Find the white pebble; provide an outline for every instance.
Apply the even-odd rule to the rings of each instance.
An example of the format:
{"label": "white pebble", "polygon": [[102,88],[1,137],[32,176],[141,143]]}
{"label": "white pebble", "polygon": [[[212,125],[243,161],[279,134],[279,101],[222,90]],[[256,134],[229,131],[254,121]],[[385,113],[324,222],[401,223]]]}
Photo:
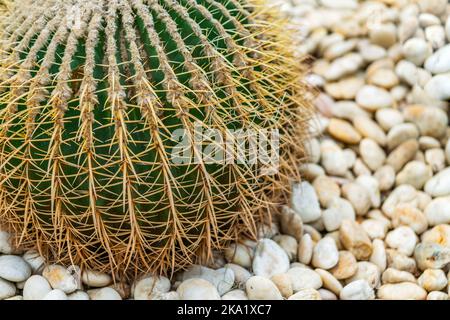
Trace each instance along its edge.
{"label": "white pebble", "polygon": [[255,275],[259,276],[270,277],[276,274],[285,273],[289,268],[289,259],[286,253],[277,243],[272,240],[268,239],[261,239],[258,243],[256,248],[254,257],[253,262],[253,271]]}
{"label": "white pebble", "polygon": [[21,257],[12,255],[4,255],[0,257],[0,277],[6,280],[14,282],[20,282],[24,281],[30,277],[31,273],[31,268],[29,264]]}
{"label": "white pebble", "polygon": [[24,300],[40,300],[44,298],[52,289],[50,285],[47,280],[43,277],[39,275],[33,275],[26,281],[23,290],[23,296]]}

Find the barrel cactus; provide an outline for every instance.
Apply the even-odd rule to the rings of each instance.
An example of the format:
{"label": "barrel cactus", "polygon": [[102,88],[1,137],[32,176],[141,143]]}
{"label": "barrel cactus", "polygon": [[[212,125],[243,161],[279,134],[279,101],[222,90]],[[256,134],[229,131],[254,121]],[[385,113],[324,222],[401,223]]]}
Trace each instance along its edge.
{"label": "barrel cactus", "polygon": [[[167,274],[194,262],[210,260],[214,250],[223,247],[243,234],[255,238],[258,226],[290,192],[290,181],[299,178],[297,162],[302,155],[302,144],[307,133],[305,123],[310,113],[302,77],[304,73],[301,61],[294,56],[289,36],[275,10],[252,0],[21,0],[2,18],[0,65],[0,223],[13,231],[17,245],[36,248],[51,261],[77,264],[82,267],[116,272],[139,271]],[[215,162],[204,160],[205,148],[212,144],[198,144],[195,137],[198,128],[206,130],[214,129],[226,136],[231,132],[279,132],[277,170],[267,170],[267,163],[242,161]],[[215,151],[230,151],[221,143],[214,143]],[[176,150],[185,156],[174,161]]]}

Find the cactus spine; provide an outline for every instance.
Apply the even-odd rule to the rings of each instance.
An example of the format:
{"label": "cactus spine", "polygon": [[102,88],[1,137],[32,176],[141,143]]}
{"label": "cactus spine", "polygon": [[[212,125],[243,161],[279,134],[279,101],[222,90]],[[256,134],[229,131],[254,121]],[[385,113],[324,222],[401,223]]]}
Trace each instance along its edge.
{"label": "cactus spine", "polygon": [[[222,247],[243,232],[254,237],[258,224],[282,196],[289,195],[289,180],[298,178],[297,161],[301,153],[309,107],[303,96],[301,62],[294,59],[282,24],[272,11],[253,1],[239,0],[20,0],[3,20],[0,60],[0,222],[15,231],[17,242],[27,247],[35,246],[46,256],[55,261],[70,262],[86,267],[116,271],[149,271],[165,274],[196,261],[210,259],[213,249]],[[262,175],[260,165],[206,163],[200,156],[201,151],[194,143],[194,126],[198,122],[203,129],[217,129],[224,133],[233,129],[280,130],[280,168],[276,175]],[[193,161],[177,165],[169,158],[176,144],[172,136],[177,129],[184,129]]]}

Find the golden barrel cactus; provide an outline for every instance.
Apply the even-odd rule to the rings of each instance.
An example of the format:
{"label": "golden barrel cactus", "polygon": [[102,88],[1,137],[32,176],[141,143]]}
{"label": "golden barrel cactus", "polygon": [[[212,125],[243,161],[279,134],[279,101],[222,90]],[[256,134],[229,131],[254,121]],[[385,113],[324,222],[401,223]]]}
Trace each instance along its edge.
{"label": "golden barrel cactus", "polygon": [[[17,244],[27,247],[35,247],[50,260],[115,272],[140,271],[167,274],[194,262],[211,259],[213,250],[224,246],[244,233],[255,238],[258,225],[281,199],[289,194],[291,180],[298,179],[297,162],[302,155],[302,144],[306,134],[305,122],[310,112],[301,78],[304,72],[301,61],[294,58],[290,38],[276,12],[265,5],[249,0],[20,0],[2,19],[0,66],[0,223],[12,230]],[[198,128],[205,130],[215,130],[228,137],[231,131],[279,132],[278,150],[277,167],[270,173],[261,161],[205,161],[205,144],[198,144],[195,135]],[[236,150],[216,141],[213,148],[235,156]],[[182,151],[184,161],[174,161],[173,155],[175,150]],[[180,141],[175,134],[181,130],[183,134]],[[182,139],[185,147],[178,148]]]}

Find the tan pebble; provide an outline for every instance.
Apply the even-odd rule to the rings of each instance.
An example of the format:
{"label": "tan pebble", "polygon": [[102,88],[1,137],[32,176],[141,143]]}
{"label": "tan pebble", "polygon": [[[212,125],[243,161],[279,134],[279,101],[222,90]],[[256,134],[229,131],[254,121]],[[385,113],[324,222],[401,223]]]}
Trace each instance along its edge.
{"label": "tan pebble", "polygon": [[341,191],[339,185],[332,179],[326,176],[319,176],[314,180],[313,185],[319,199],[320,203],[323,207],[328,207],[331,200],[335,197],[340,197]]}
{"label": "tan pebble", "polygon": [[414,283],[406,282],[395,284],[386,284],[380,287],[377,292],[377,297],[381,299],[392,300],[422,300],[426,299],[427,293],[423,288]]}
{"label": "tan pebble", "polygon": [[322,280],[323,284],[323,288],[325,288],[333,292],[334,294],[339,295],[341,290],[342,290],[342,284],[329,272],[325,270],[321,269],[315,269],[315,272],[319,274]]}
{"label": "tan pebble", "polygon": [[302,263],[308,265],[311,261],[313,253],[314,243],[309,234],[304,234],[301,239],[299,243],[298,250],[298,261]]}
{"label": "tan pebble", "polygon": [[349,278],[355,274],[357,270],[357,262],[355,257],[351,252],[347,251],[340,251],[339,254],[339,260],[337,265],[333,268],[330,271],[335,278],[339,280],[345,279]]}
{"label": "tan pebble", "polygon": [[388,268],[383,272],[382,277],[382,283],[385,284],[392,284],[406,282],[416,283],[416,279],[413,274],[410,273],[410,272],[398,270],[393,268]]}
{"label": "tan pebble", "polygon": [[342,191],[343,197],[350,201],[354,208],[357,215],[363,215],[367,213],[370,208],[371,204],[370,194],[367,189],[356,183],[352,182],[346,184],[342,187]]}
{"label": "tan pebble", "polygon": [[417,140],[413,139],[404,142],[391,152],[387,158],[386,163],[392,166],[396,172],[400,171],[407,162],[414,158],[418,150],[419,146]]}
{"label": "tan pebble", "polygon": [[356,144],[361,140],[361,136],[355,129],[351,124],[343,120],[334,118],[329,121],[328,130],[331,135],[337,139],[345,143],[352,144]]}
{"label": "tan pebble", "polygon": [[367,117],[358,116],[353,119],[353,124],[355,128],[362,136],[366,138],[370,138],[377,142],[381,146],[385,146],[387,138],[382,128],[374,121]]}
{"label": "tan pebble", "polygon": [[288,300],[322,300],[320,293],[317,290],[310,288],[306,289],[303,289],[299,291],[293,295],[288,298]]}
{"label": "tan pebble", "polygon": [[388,89],[389,89],[399,84],[399,80],[397,76],[393,70],[385,69],[379,69],[370,74],[370,75],[367,80],[369,84],[371,84],[382,87]]}
{"label": "tan pebble", "polygon": [[278,274],[271,277],[270,279],[277,287],[284,298],[286,298],[290,297],[293,293],[292,285],[291,280],[288,274],[284,273],[285,274]]}
{"label": "tan pebble", "polygon": [[387,191],[391,189],[394,185],[396,176],[395,175],[395,171],[392,166],[388,165],[385,165],[379,168],[378,168],[374,174],[374,177],[378,180],[379,186],[380,191]]}
{"label": "tan pebble", "polygon": [[364,79],[357,77],[353,76],[349,77],[343,79],[336,82],[326,83],[324,88],[326,92],[332,97],[338,100],[351,100],[355,98],[358,91],[364,84]]}
{"label": "tan pebble", "polygon": [[372,252],[372,245],[370,240],[363,228],[359,224],[354,221],[348,220],[344,220],[341,225],[340,232],[340,238],[341,242],[346,249],[353,253],[358,260],[368,260]]}
{"label": "tan pebble", "polygon": [[423,213],[417,208],[409,204],[400,204],[395,207],[394,212],[392,218],[392,223],[393,227],[397,227],[401,225],[406,225],[413,229],[417,234],[421,234],[427,229],[428,225],[427,219]]}
{"label": "tan pebble", "polygon": [[418,279],[418,284],[423,288],[429,292],[432,291],[438,291],[442,290],[447,287],[448,283],[448,282],[447,278],[443,270],[438,269],[426,269]]}
{"label": "tan pebble", "polygon": [[386,268],[387,266],[387,259],[385,246],[383,241],[379,239],[375,239],[372,244],[372,248],[373,248],[372,254],[370,258],[370,262],[376,265],[382,273]]}

